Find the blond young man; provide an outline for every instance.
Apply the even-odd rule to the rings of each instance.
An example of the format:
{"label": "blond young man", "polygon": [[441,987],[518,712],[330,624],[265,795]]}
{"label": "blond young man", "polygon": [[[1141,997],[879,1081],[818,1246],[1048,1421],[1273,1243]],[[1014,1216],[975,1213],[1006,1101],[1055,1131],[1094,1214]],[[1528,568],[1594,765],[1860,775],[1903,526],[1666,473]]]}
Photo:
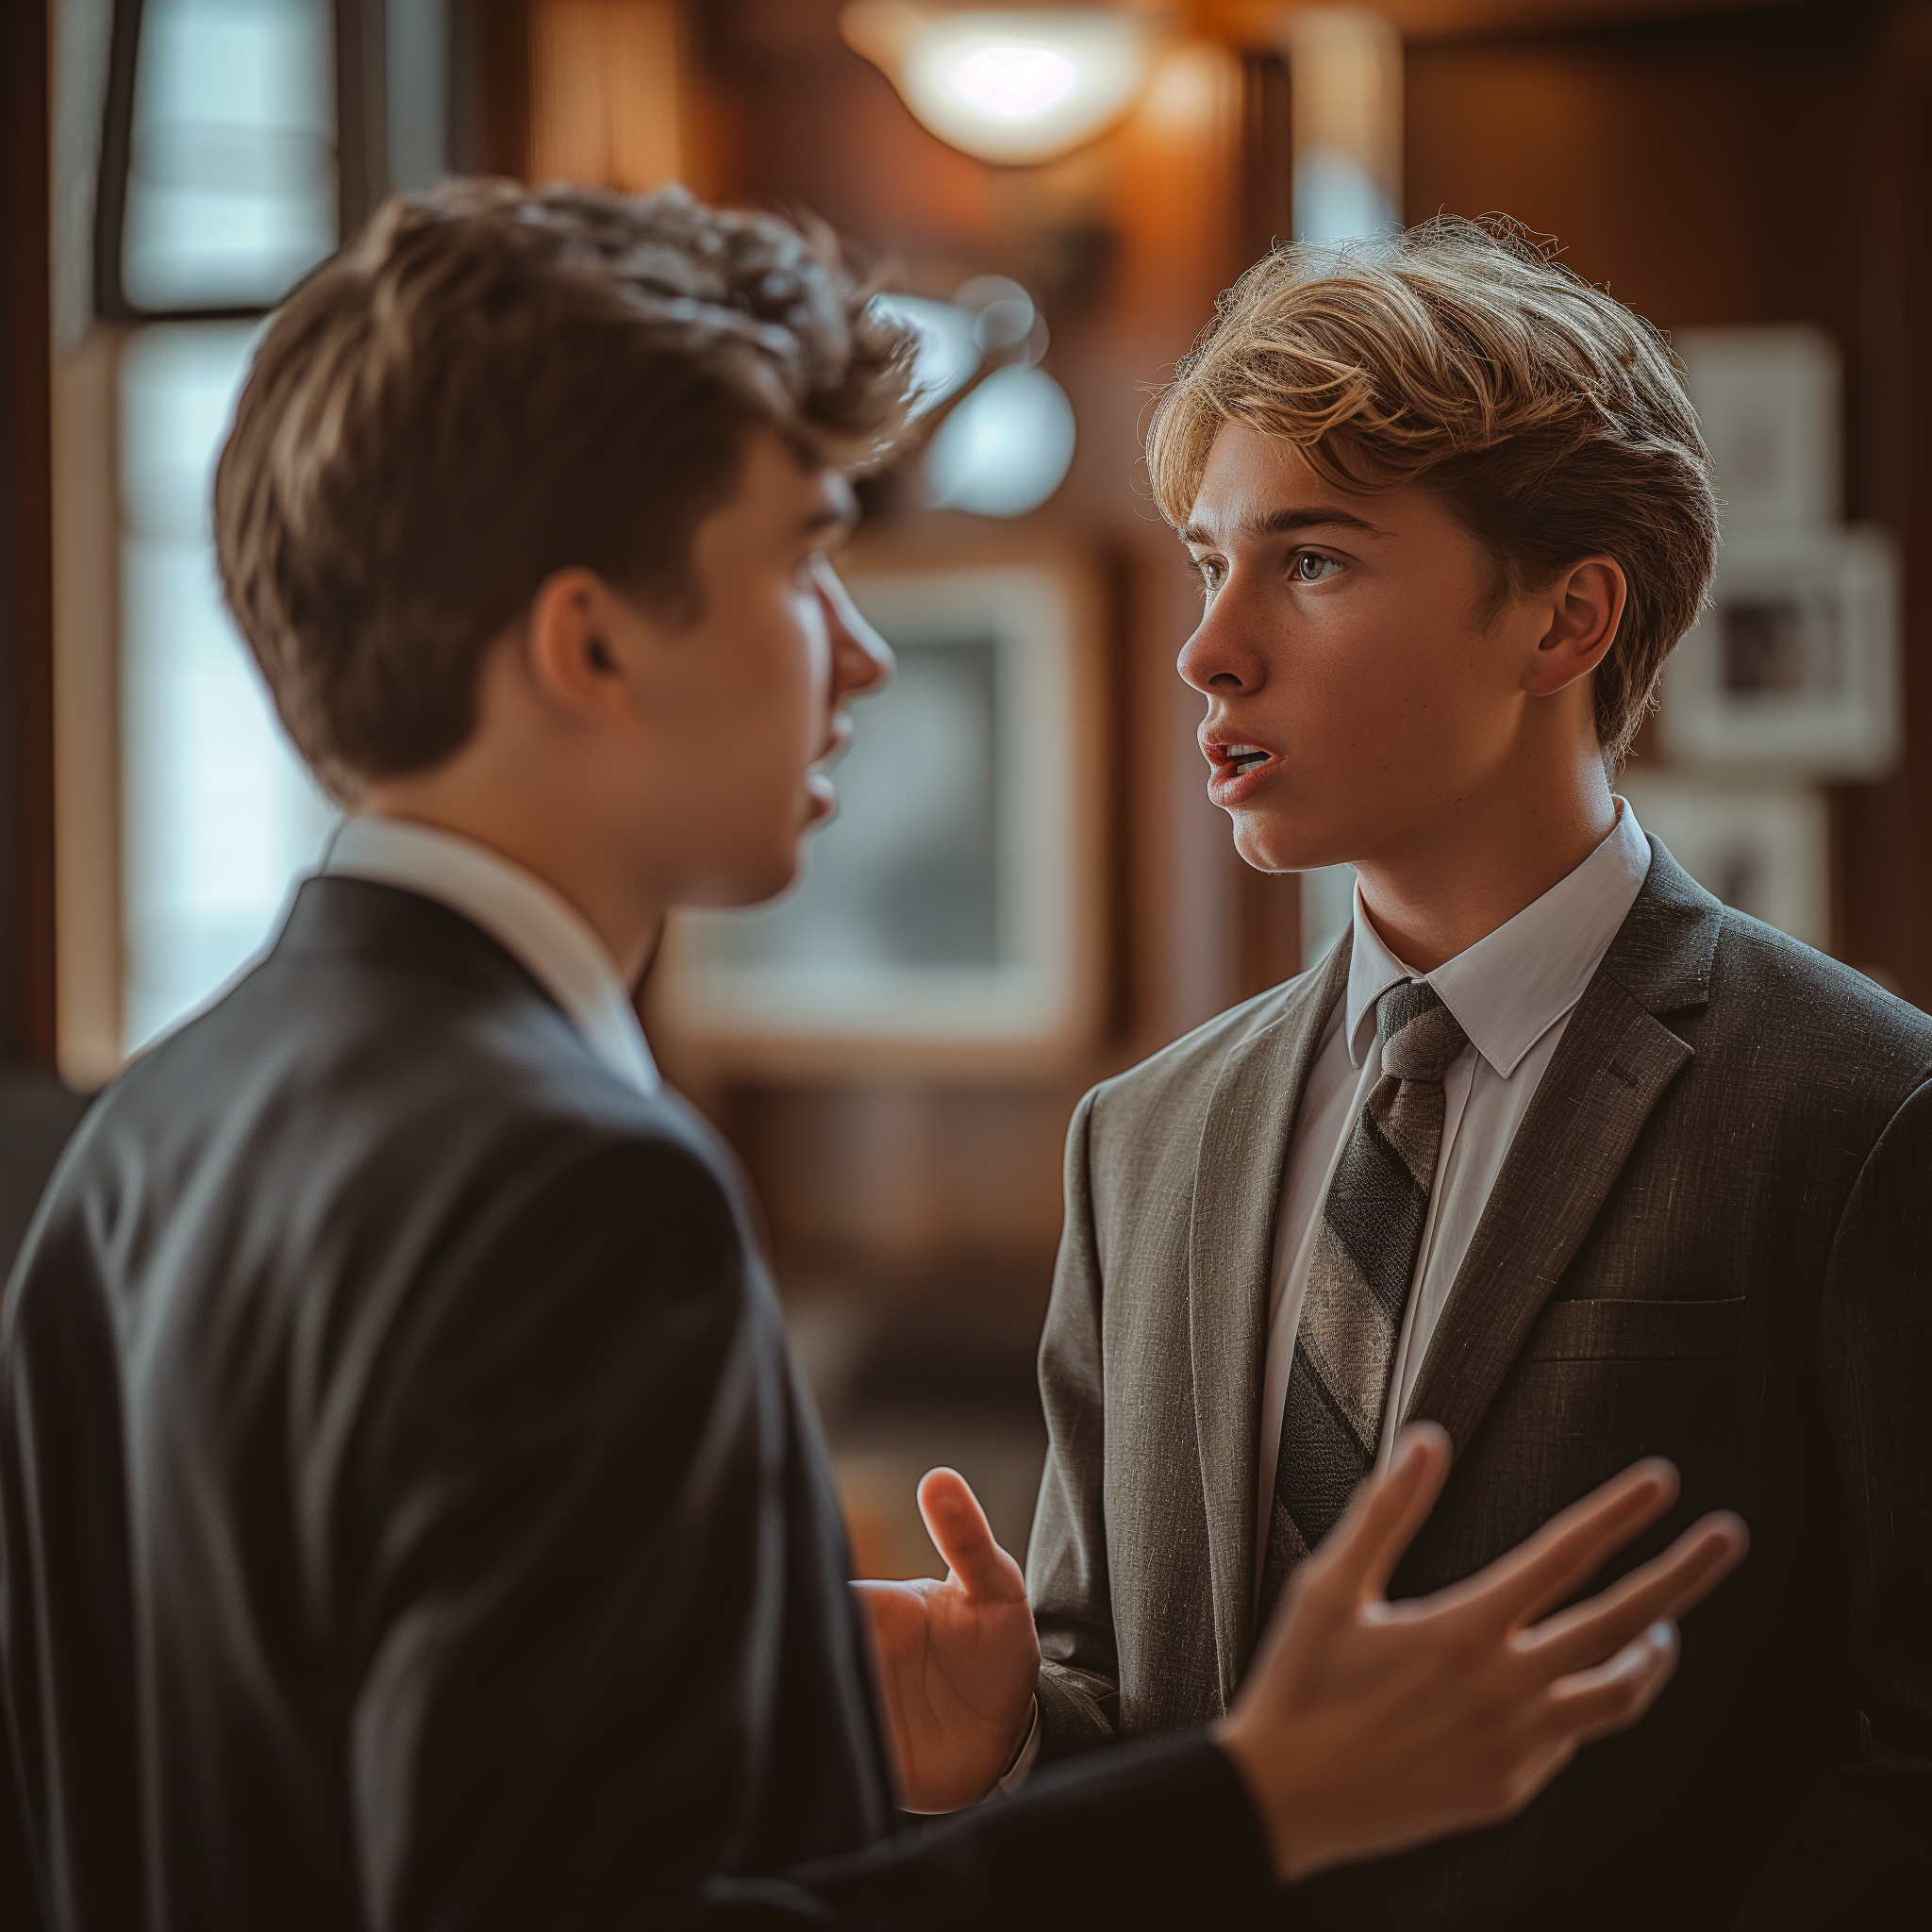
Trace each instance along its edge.
{"label": "blond young man", "polygon": [[741,1177],[713,1134],[659,1082],[628,997],[670,905],[751,903],[782,889],[831,796],[824,767],[891,655],[848,604],[825,556],[853,514],[845,472],[891,443],[904,385],[900,345],[826,250],[774,220],[712,213],[674,192],[641,203],[490,184],[400,202],[290,299],[262,340],[216,480],[216,528],[226,591],[293,740],[352,817],[267,957],[225,998],[131,1067],[82,1125],[28,1238],[0,1328],[0,1814],[14,1773],[40,1911],[51,1932],[590,1932],[611,1925],[1233,1925],[1272,1917],[1280,1880],[1509,1813],[1585,1740],[1635,1720],[1671,1672],[1677,1615],[1739,1557],[1740,1528],[1714,1521],[1599,1600],[1548,1614],[1673,1498],[1667,1467],[1637,1467],[1466,1589],[1391,1611],[1381,1589],[1442,1480],[1441,1434],[1418,1430],[1298,1583],[1242,1699],[1213,1730],[1108,1758],[932,1836],[893,1833],[893,1796],[934,1809],[986,1792],[1010,1755],[1039,1665],[1024,1589],[960,1479],[936,1472],[924,1499],[952,1577],[854,1595],[827,1468],[788,1361]]}
{"label": "blond young man", "polygon": [[1932,1022],[1855,974],[1716,902],[1642,832],[1610,783],[1711,575],[1718,505],[1694,418],[1657,334],[1501,225],[1439,220],[1358,253],[1283,249],[1242,278],[1158,407],[1147,453],[1156,494],[1203,580],[1203,617],[1177,667],[1206,702],[1200,742],[1241,856],[1266,872],[1356,866],[1353,925],[1322,965],[1223,1016],[1086,1097],[1068,1138],[1066,1227],[1040,1366],[1052,1444],[1026,1571],[1044,1659],[1038,1692],[1044,1757],[1208,1723],[1241,1692],[1267,1617],[1405,1421],[1440,1422],[1457,1454],[1441,1506],[1394,1576],[1398,1596],[1451,1586],[1636,1453],[1665,1453],[1685,1472],[1681,1511],[1728,1503],[1753,1524],[1753,1561],[1689,1634],[1683,1667],[1651,1723],[1582,1758],[1513,1824],[1321,1877],[1295,1896],[1294,1924],[1375,1928],[1893,1926],[1918,1922],[1932,1890]]}

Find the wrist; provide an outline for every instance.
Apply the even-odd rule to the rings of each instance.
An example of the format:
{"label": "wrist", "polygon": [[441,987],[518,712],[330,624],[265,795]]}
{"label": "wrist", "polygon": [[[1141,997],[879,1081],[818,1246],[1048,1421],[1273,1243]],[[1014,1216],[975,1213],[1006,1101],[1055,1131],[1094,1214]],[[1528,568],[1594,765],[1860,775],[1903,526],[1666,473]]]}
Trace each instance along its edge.
{"label": "wrist", "polygon": [[1003,1765],[1000,1774],[1002,1778],[1010,1775],[1018,1765],[1028,1745],[1033,1741],[1039,1720],[1039,1707],[1037,1694],[1031,1694],[1029,1698]]}
{"label": "wrist", "polygon": [[1318,1819],[1318,1803],[1314,1784],[1280,1737],[1257,1735],[1254,1724],[1236,1719],[1224,1719],[1209,1730],[1209,1738],[1229,1757],[1257,1812],[1278,1883],[1291,1886],[1338,1861],[1324,1853]]}

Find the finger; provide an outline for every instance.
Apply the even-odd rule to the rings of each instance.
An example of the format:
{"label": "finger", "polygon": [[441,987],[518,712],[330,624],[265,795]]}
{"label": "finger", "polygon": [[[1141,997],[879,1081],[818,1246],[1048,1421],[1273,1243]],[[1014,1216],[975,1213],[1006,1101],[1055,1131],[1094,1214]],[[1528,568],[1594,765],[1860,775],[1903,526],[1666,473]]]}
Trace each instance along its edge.
{"label": "finger", "polygon": [[1636,1639],[1650,1624],[1682,1616],[1740,1561],[1749,1544],[1742,1520],[1726,1511],[1706,1516],[1680,1536],[1669,1549],[1603,1592],[1551,1618],[1529,1633],[1529,1650],[1541,1667],[1556,1677],[1594,1663]]}
{"label": "finger", "polygon": [[998,1602],[1024,1595],[1024,1579],[1015,1561],[995,1541],[983,1510],[969,1484],[955,1470],[941,1468],[928,1472],[917,1489],[919,1507],[932,1541],[968,1597]]}
{"label": "finger", "polygon": [[1570,1675],[1552,1687],[1544,1719],[1551,1738],[1576,1744],[1625,1728],[1645,1712],[1674,1674],[1680,1650],[1674,1624],[1660,1621],[1650,1625],[1608,1659],[1591,1670]]}
{"label": "finger", "polygon": [[1397,1439],[1389,1468],[1365,1479],[1357,1489],[1344,1514],[1321,1546],[1324,1567],[1354,1601],[1381,1597],[1397,1562],[1428,1515],[1445,1482],[1451,1460],[1451,1441],[1441,1425],[1427,1422],[1407,1425]]}
{"label": "finger", "polygon": [[1638,1462],[1552,1519],[1542,1528],[1457,1590],[1513,1624],[1529,1622],[1579,1589],[1618,1550],[1666,1511],[1678,1492],[1675,1468],[1658,1457]]}

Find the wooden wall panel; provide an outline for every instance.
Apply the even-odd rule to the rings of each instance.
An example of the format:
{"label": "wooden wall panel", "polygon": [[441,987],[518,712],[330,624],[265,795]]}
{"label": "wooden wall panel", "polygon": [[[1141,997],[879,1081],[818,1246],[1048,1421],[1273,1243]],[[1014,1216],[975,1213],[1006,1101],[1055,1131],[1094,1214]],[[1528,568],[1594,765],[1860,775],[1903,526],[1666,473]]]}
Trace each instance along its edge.
{"label": "wooden wall panel", "polygon": [[48,23],[46,8],[35,0],[0,8],[0,262],[5,262],[5,302],[0,304],[0,1060],[52,1066],[55,1043],[51,461],[50,375]]}
{"label": "wooden wall panel", "polygon": [[1925,7],[1784,7],[1639,26],[1412,44],[1407,58],[1407,217],[1501,210],[1561,240],[1568,262],[1667,329],[1714,324],[1807,321],[1825,325],[1845,349],[1847,376],[1846,514],[1889,525],[1907,551],[1907,745],[1902,772],[1882,784],[1835,788],[1838,951],[1924,1004],[1932,1005],[1932,941],[1924,903],[1932,845],[1931,615],[1923,593],[1925,504],[1922,379],[1907,342],[1924,338],[1923,266],[1931,234],[1925,199]]}

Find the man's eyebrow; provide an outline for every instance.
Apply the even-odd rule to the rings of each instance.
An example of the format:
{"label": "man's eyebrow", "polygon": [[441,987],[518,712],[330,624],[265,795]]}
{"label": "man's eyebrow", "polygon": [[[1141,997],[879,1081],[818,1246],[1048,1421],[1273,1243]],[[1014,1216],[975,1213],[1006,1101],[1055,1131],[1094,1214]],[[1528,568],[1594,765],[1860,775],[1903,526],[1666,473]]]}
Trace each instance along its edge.
{"label": "man's eyebrow", "polygon": [[[1323,527],[1340,527],[1377,536],[1390,534],[1365,519],[1335,506],[1319,505],[1303,508],[1283,508],[1256,519],[1242,518],[1237,525],[1237,535],[1246,538],[1291,534]],[[1181,527],[1177,534],[1184,542],[1210,545],[1216,539],[1200,525],[1190,524]]]}

